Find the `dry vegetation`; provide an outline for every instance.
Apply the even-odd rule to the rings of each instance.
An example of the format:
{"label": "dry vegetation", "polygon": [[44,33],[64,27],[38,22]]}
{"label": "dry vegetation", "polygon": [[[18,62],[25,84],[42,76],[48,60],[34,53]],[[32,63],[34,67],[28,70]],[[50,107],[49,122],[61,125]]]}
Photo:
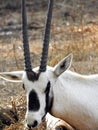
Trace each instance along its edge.
{"label": "dry vegetation", "polygon": [[[98,73],[98,14],[94,13],[97,15],[91,17],[91,14],[86,13],[87,9],[83,10],[83,7],[82,9],[82,13],[78,12],[77,9],[74,16],[78,22],[73,21],[71,17],[69,17],[66,19],[60,15],[64,10],[65,7],[63,7],[63,11],[61,10],[57,11],[58,8],[62,7],[62,5],[60,6],[59,7],[60,3],[57,3],[54,8],[54,17],[51,29],[52,34],[51,35],[51,39],[49,49],[49,57],[48,64],[52,66],[53,66],[60,60],[66,56],[67,54],[72,53],[74,57],[71,69],[74,71],[85,74]],[[9,83],[1,80],[0,81],[0,129],[7,130],[20,130],[24,129],[24,123],[25,125],[24,117],[26,109],[26,103],[25,94],[22,89],[21,87],[22,85],[18,83],[18,84]],[[23,51],[21,39],[21,30],[17,31],[10,32],[0,32],[0,71],[4,71],[19,70],[23,69],[24,65],[23,64]],[[41,50],[42,46],[42,42],[44,19],[44,11],[40,11],[36,8],[36,12],[33,13],[31,12],[32,6],[30,6],[28,14],[29,24],[33,24],[34,28],[36,26],[42,27],[43,28],[29,30],[30,49],[31,53],[32,62],[34,67],[38,65],[39,65]],[[4,19],[4,22],[1,22],[0,25],[1,27],[10,25],[11,24],[16,25],[21,23],[20,16],[20,8],[19,10],[12,13],[9,9],[9,14],[6,14],[4,10],[2,10],[2,19]],[[38,128],[35,130],[45,130],[45,122],[43,126],[43,124]],[[80,14],[81,14],[81,17],[77,18]],[[45,5],[44,10],[45,10],[46,6]],[[78,9],[81,7],[80,5]],[[90,19],[89,21],[88,23],[88,19]],[[94,2],[94,0],[91,1]],[[93,9],[92,12],[94,11]],[[71,12],[70,13],[72,16]]]}

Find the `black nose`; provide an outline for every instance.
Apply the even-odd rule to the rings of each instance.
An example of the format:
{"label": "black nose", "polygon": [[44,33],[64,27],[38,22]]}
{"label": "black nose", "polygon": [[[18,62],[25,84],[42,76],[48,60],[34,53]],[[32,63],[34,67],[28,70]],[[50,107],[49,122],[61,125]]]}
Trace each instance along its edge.
{"label": "black nose", "polygon": [[36,127],[38,124],[39,123],[35,120],[33,124],[27,124],[28,128],[30,129]]}

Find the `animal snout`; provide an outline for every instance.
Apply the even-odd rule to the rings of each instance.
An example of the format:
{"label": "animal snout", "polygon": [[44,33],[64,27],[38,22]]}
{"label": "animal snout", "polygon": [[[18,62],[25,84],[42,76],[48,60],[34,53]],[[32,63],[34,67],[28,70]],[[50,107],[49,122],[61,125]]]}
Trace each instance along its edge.
{"label": "animal snout", "polygon": [[38,123],[36,120],[31,124],[27,124],[28,128],[30,129],[35,127],[39,124]]}

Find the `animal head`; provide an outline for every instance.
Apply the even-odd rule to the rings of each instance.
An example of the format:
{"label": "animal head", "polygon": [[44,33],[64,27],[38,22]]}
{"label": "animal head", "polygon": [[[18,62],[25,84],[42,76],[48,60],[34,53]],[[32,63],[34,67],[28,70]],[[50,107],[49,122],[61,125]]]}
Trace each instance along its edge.
{"label": "animal head", "polygon": [[[47,112],[51,112],[51,110],[53,103],[54,93],[56,92],[53,92],[53,87],[58,80],[59,78],[62,74],[64,72],[70,67],[71,63],[72,56],[71,54],[69,55],[59,62],[56,66],[52,67],[47,66],[47,68],[45,72],[38,73],[39,71],[39,67],[34,68],[33,71],[33,72],[20,71],[4,72],[0,73],[0,78],[1,78],[10,82],[22,82],[23,86],[24,91],[25,89],[27,100],[27,105],[26,118],[25,116],[26,123],[29,128],[34,127],[35,127],[41,123],[44,119],[45,115],[46,117]],[[59,85],[55,87],[57,87],[57,89],[59,89]]]}
{"label": "animal head", "polygon": [[[47,112],[51,111],[51,109],[53,101],[53,93],[52,89],[56,81],[61,74],[70,67],[71,59],[72,59],[72,55],[69,55],[66,57],[61,61],[54,67],[48,67],[47,64],[48,50],[49,44],[50,30],[52,14],[53,2],[53,0],[49,0],[48,12],[47,17],[46,23],[45,32],[43,43],[42,55],[41,59],[40,66],[33,69],[32,68],[30,57],[30,54],[28,41],[27,26],[26,9],[26,5],[25,1],[27,0],[22,0],[22,20],[23,38],[24,57],[25,68],[24,71],[5,72],[1,73],[0,74],[1,77],[0,78],[6,79],[13,82],[13,81],[15,82],[22,81],[24,90],[26,91],[27,103],[26,121],[27,125],[29,128],[33,128],[40,124],[42,120],[43,120],[47,113]],[[9,78],[10,76],[10,80]]]}

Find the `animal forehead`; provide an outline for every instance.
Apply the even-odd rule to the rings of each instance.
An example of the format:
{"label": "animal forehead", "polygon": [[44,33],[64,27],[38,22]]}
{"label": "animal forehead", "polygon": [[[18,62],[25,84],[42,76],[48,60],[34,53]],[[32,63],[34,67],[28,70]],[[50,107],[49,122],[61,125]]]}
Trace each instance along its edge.
{"label": "animal forehead", "polygon": [[23,84],[24,84],[27,89],[28,87],[28,91],[31,91],[32,89],[36,90],[40,90],[40,91],[46,88],[46,87],[48,83],[48,79],[46,75],[46,74],[43,73],[42,75],[41,73],[38,79],[38,80],[33,81],[29,80],[26,74],[24,74],[23,79]]}
{"label": "animal forehead", "polygon": [[[47,79],[48,75],[47,72],[43,72],[36,74],[38,73],[34,72],[36,77],[36,75],[38,75],[38,79],[34,80],[31,79],[34,77],[35,78],[33,74],[31,73],[33,72],[24,72],[23,75],[22,79],[23,81],[27,79],[27,80],[34,81],[34,82],[38,80],[40,81],[41,80]],[[32,77],[32,78],[28,78],[28,76],[31,77]]]}
{"label": "animal forehead", "polygon": [[33,81],[33,86],[35,89],[36,90],[45,91],[43,90],[47,87],[48,81],[49,80],[45,77],[46,78],[39,78],[39,80],[34,82]]}
{"label": "animal forehead", "polygon": [[40,85],[38,86],[42,85],[47,84],[48,80],[48,78],[47,73],[43,72],[39,74],[39,76],[38,80],[33,81],[33,83],[36,85]]}

